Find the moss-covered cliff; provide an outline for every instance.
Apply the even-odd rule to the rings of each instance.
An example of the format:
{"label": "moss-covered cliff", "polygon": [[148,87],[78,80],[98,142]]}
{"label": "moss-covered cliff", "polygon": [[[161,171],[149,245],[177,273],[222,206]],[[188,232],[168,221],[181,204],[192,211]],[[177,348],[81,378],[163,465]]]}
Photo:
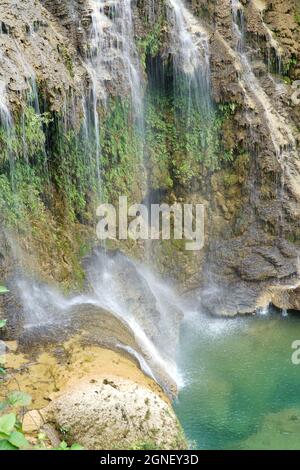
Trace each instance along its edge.
{"label": "moss-covered cliff", "polygon": [[[95,208],[101,198],[115,203],[119,195],[127,195],[131,201],[138,202],[148,199],[170,202],[202,202],[206,208],[206,247],[201,253],[187,253],[179,242],[152,243],[155,262],[160,271],[177,279],[185,291],[201,288],[203,302],[212,312],[225,314],[248,313],[271,301],[284,308],[299,308],[297,292],[299,231],[298,223],[299,203],[299,107],[292,98],[300,71],[299,63],[300,49],[299,1],[262,1],[198,0],[186,1],[185,28],[201,51],[207,36],[210,71],[209,105],[203,104],[208,97],[196,93],[200,85],[191,84],[181,70],[184,65],[179,53],[172,2],[144,0],[132,1],[132,18],[124,18],[119,2],[104,4],[102,37],[97,36],[94,4],[87,1],[41,1],[27,0],[21,4],[1,0],[0,71],[1,97],[0,171],[2,239],[9,242],[1,244],[3,276],[9,277],[12,252],[18,263],[68,287],[81,286],[83,277],[79,261],[95,241]],[[118,247],[140,258],[145,256],[143,244],[117,243]],[[234,23],[234,7],[237,3],[237,17],[244,34],[243,52],[237,42]],[[140,81],[138,91],[128,66],[129,61]],[[139,95],[143,96],[143,111],[139,109]],[[99,57],[99,43],[103,49]]]}

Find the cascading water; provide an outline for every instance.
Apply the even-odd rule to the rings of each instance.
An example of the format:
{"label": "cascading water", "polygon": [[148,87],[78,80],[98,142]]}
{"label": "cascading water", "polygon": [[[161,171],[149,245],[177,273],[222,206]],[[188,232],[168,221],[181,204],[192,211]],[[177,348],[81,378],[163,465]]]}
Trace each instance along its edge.
{"label": "cascading water", "polygon": [[[117,340],[113,346],[125,350],[138,359],[145,372],[154,377],[167,388],[170,382],[174,381],[178,388],[184,383],[176,365],[176,355],[179,326],[183,313],[180,301],[168,285],[157,279],[143,265],[137,265],[120,254],[109,256],[101,250],[93,253],[87,267],[87,272],[90,289],[89,293],[67,298],[54,289],[41,284],[36,284],[24,279],[18,281],[18,286],[25,314],[25,328],[46,331],[54,328],[63,329],[70,328],[76,315],[76,309],[80,308],[85,316],[89,306],[93,306],[99,309],[99,318],[103,309],[128,326],[134,335],[138,351],[126,344],[120,344]],[[88,318],[84,321],[88,324]]]}
{"label": "cascading water", "polygon": [[8,104],[6,89],[6,84],[2,81],[0,81],[0,118],[1,124],[4,128],[5,129],[9,129],[12,125],[12,117],[9,109]]}
{"label": "cascading water", "polygon": [[200,146],[199,150],[205,157],[208,162],[213,158],[213,152],[211,144],[211,130],[213,125],[214,113],[214,109],[211,96],[210,71],[210,59],[209,36],[205,30],[199,22],[189,11],[182,0],[168,0],[168,17],[171,28],[170,32],[171,48],[171,54],[173,58],[174,78],[174,96],[178,122],[184,123],[187,143],[187,153],[189,148],[188,144],[189,140],[189,134],[194,127],[199,124],[199,119],[201,119],[201,127],[199,130],[199,140]]}
{"label": "cascading water", "polygon": [[8,100],[6,87],[6,83],[0,80],[0,124],[4,131],[4,133],[7,137],[7,146],[6,150],[9,161],[10,169],[10,178],[12,186],[14,187],[14,158],[12,152],[11,142],[11,138],[13,134],[13,120],[11,112],[10,112]]}
{"label": "cascading water", "polygon": [[[101,189],[100,166],[101,153],[100,130],[100,123],[98,109],[99,102],[105,106],[108,98],[107,89],[116,86],[121,89],[116,90],[119,94],[122,88],[130,96],[132,108],[135,119],[136,130],[140,138],[141,144],[141,162],[143,159],[144,119],[142,77],[137,49],[135,44],[131,0],[120,1],[116,0],[111,1],[103,0],[90,0],[92,24],[88,48],[88,56],[87,67],[92,85],[90,94],[92,99],[83,99],[83,105],[84,117],[88,115],[87,108],[92,107],[94,135],[96,146],[96,156],[99,185]],[[85,119],[85,128],[90,129],[89,119]],[[91,134],[90,130],[86,130],[87,135]],[[87,103],[92,102],[92,106]]]}
{"label": "cascading water", "polygon": [[[279,110],[275,109],[268,95],[260,83],[253,70],[245,45],[245,22],[243,6],[238,0],[231,0],[233,21],[233,31],[236,42],[236,50],[241,66],[241,71],[240,82],[244,90],[245,94],[251,102],[252,100],[257,104],[264,116],[266,125],[271,139],[275,154],[281,170],[279,178],[278,193],[279,199],[283,202],[285,188],[288,180],[290,187],[295,194],[299,193],[298,185],[299,183],[295,175],[294,163],[289,163],[297,160],[297,145],[296,140],[290,126],[286,122],[285,117],[281,114]],[[280,222],[278,228],[280,235],[283,225],[283,211],[280,211]]]}
{"label": "cascading water", "polygon": [[92,73],[92,78],[96,93],[100,90],[104,99],[106,98],[106,83],[117,80],[121,87],[128,87],[131,97],[134,111],[139,120],[143,113],[143,108],[142,79],[137,51],[134,39],[134,30],[132,14],[131,0],[125,0],[121,1],[117,0],[110,1],[104,0],[91,0],[92,14],[92,25],[89,49],[89,62]]}
{"label": "cascading water", "polygon": [[[264,115],[276,155],[282,169],[283,178],[287,173],[288,153],[295,151],[296,143],[293,134],[289,126],[285,123],[284,119],[274,108],[270,100],[253,71],[252,66],[245,49],[245,23],[243,7],[238,0],[232,0],[233,30],[236,42],[236,50],[242,67],[242,71],[240,79],[244,89],[250,91],[250,99],[254,99],[259,105]],[[282,183],[284,184],[284,179]]]}
{"label": "cascading water", "polygon": [[282,70],[282,52],[281,48],[275,38],[274,35],[264,20],[264,12],[266,8],[266,3],[260,0],[253,0],[253,4],[258,11],[260,15],[261,19],[261,23],[265,31],[266,38],[267,42],[267,46],[268,58],[267,56],[268,64],[268,70],[270,71],[272,67],[272,62],[275,58],[275,66],[274,68],[276,73],[281,74]]}
{"label": "cascading water", "polygon": [[211,106],[210,93],[210,63],[209,40],[208,36],[205,30],[187,9],[181,0],[169,0],[170,9],[169,10],[169,20],[172,26],[171,34],[172,46],[172,54],[176,73],[179,81],[175,86],[178,86],[177,93],[181,88],[181,80],[183,77],[187,81],[190,101],[196,99],[197,107],[201,109],[205,106],[208,110]]}

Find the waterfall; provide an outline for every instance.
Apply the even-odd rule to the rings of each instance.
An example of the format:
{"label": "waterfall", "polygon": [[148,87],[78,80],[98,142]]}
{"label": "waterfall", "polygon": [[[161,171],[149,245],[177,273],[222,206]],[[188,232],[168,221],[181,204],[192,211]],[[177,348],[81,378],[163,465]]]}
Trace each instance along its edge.
{"label": "waterfall", "polygon": [[131,96],[133,107],[137,117],[141,116],[143,112],[143,95],[141,86],[142,78],[137,50],[134,38],[134,29],[132,13],[131,0],[91,0],[92,16],[92,25],[89,49],[89,55],[90,65],[95,88],[99,87],[105,99],[106,95],[106,83],[116,81],[119,86],[128,88]]}
{"label": "waterfall", "polygon": [[260,15],[262,24],[265,31],[267,41],[268,53],[268,69],[271,70],[271,57],[274,53],[276,62],[275,65],[275,71],[280,75],[282,71],[282,51],[280,46],[274,37],[273,33],[267,25],[264,20],[263,13],[266,8],[266,3],[259,0],[253,0],[253,4],[258,11]]}
{"label": "waterfall", "polygon": [[[143,100],[142,77],[137,49],[135,43],[131,0],[90,0],[92,24],[88,47],[88,56],[87,67],[92,84],[91,95],[94,134],[96,145],[96,158],[99,184],[101,188],[100,167],[101,152],[100,131],[100,123],[98,109],[99,101],[106,106],[108,95],[107,89],[114,90],[116,95],[121,95],[123,89],[124,95],[129,94],[131,98],[132,109],[135,117],[136,130],[143,141],[144,135],[144,117]],[[85,120],[85,130],[89,125],[87,118],[86,102],[83,106]],[[143,158],[143,153],[141,147],[141,161]]]}
{"label": "waterfall", "polygon": [[10,129],[12,125],[12,117],[8,106],[8,102],[6,88],[6,84],[2,81],[0,81],[0,122],[1,124],[4,128],[6,130]]}
{"label": "waterfall", "polygon": [[[279,164],[282,170],[281,189],[282,194],[285,183],[285,177],[289,174],[288,163],[289,155],[296,150],[296,141],[290,128],[286,123],[284,118],[273,106],[270,99],[255,75],[245,47],[245,23],[243,7],[239,0],[231,0],[233,23],[233,32],[236,43],[236,50],[241,66],[241,72],[240,81],[246,95],[250,100],[254,99],[261,109],[265,119],[265,122],[269,131],[275,153]],[[246,90],[249,90],[250,96],[248,95]]]}
{"label": "waterfall", "polygon": [[175,85],[176,89],[175,93],[181,92],[182,80],[187,85],[189,101],[189,106],[194,100],[198,109],[210,110],[211,104],[210,81],[210,62],[209,39],[208,35],[204,29],[195,18],[187,9],[182,0],[169,0],[170,9],[169,10],[169,20],[172,26],[171,33],[172,49],[172,53],[176,75],[180,77]]}
{"label": "waterfall", "polygon": [[[177,126],[185,137],[187,154],[193,153],[189,143],[192,137],[198,140],[197,158],[210,165],[214,166],[214,140],[212,136],[215,113],[211,95],[210,64],[210,57],[209,36],[205,29],[186,7],[182,0],[168,0],[168,18],[170,26],[171,55],[173,59],[174,79],[174,98]],[[191,136],[195,127],[199,127],[198,135]]]}
{"label": "waterfall", "polygon": [[[7,92],[6,88],[6,84],[4,81],[0,81],[0,125],[4,131],[4,135],[7,136],[7,144],[5,150],[7,154],[9,161],[10,173],[10,177],[12,186],[13,188],[15,184],[14,179],[14,158],[12,150],[12,144],[11,140],[13,135],[13,118],[9,106]],[[5,155],[3,155],[3,156],[5,160]]]}
{"label": "waterfall", "polygon": [[149,272],[145,266],[139,265],[120,254],[108,256],[103,249],[93,252],[86,269],[90,288],[88,293],[76,296],[66,297],[56,290],[46,285],[36,283],[31,280],[23,278],[18,280],[17,284],[24,309],[25,319],[25,329],[33,329],[37,332],[50,332],[56,328],[65,330],[71,327],[74,322],[77,308],[82,308],[84,325],[88,325],[88,309],[90,305],[99,309],[99,318],[103,309],[128,326],[135,338],[137,349],[125,344],[120,344],[116,338],[115,347],[126,351],[136,358],[145,372],[167,387],[168,378],[174,381],[179,388],[182,384],[182,379],[176,365],[176,354],[180,321],[183,317],[183,307],[180,300],[168,285]]}

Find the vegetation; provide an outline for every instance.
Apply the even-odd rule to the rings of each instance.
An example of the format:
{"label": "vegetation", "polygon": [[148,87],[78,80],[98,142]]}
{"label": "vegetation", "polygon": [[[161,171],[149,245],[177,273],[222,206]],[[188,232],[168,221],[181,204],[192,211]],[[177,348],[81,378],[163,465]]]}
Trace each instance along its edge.
{"label": "vegetation", "polygon": [[102,197],[105,200],[112,202],[118,201],[119,195],[126,195],[136,202],[140,196],[140,187],[143,183],[143,138],[142,131],[130,103],[117,97],[110,99],[108,106],[108,111],[103,112],[103,116],[100,134],[101,148]]}
{"label": "vegetation", "polygon": [[29,444],[22,431],[21,423],[18,421],[15,413],[11,413],[0,416],[0,450],[19,450],[28,449],[30,445]]}
{"label": "vegetation", "polygon": [[[31,404],[31,398],[28,394],[18,391],[14,391],[9,393],[5,400],[0,403],[0,412],[7,411],[10,412],[0,415],[0,450],[36,450],[49,449],[49,445],[47,443],[47,436],[43,433],[39,433],[36,439],[36,444],[31,444],[26,438],[22,429],[22,421],[20,418],[24,413],[25,408]],[[51,449],[54,450],[83,450],[83,447],[77,444],[74,444],[69,447],[66,442],[62,441],[58,447]],[[20,408],[22,411],[20,414]]]}

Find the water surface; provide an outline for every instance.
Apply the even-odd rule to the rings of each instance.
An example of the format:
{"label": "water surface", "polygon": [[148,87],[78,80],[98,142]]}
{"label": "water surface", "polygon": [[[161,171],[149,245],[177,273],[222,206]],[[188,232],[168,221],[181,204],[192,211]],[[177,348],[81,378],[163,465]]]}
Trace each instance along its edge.
{"label": "water surface", "polygon": [[300,449],[300,366],[293,365],[291,358],[293,352],[291,344],[296,340],[300,340],[300,316],[292,315],[284,319],[277,311],[265,316],[242,319],[210,319],[198,314],[189,314],[181,331],[180,366],[185,376],[186,385],[181,391],[175,408],[188,438],[196,449]]}

